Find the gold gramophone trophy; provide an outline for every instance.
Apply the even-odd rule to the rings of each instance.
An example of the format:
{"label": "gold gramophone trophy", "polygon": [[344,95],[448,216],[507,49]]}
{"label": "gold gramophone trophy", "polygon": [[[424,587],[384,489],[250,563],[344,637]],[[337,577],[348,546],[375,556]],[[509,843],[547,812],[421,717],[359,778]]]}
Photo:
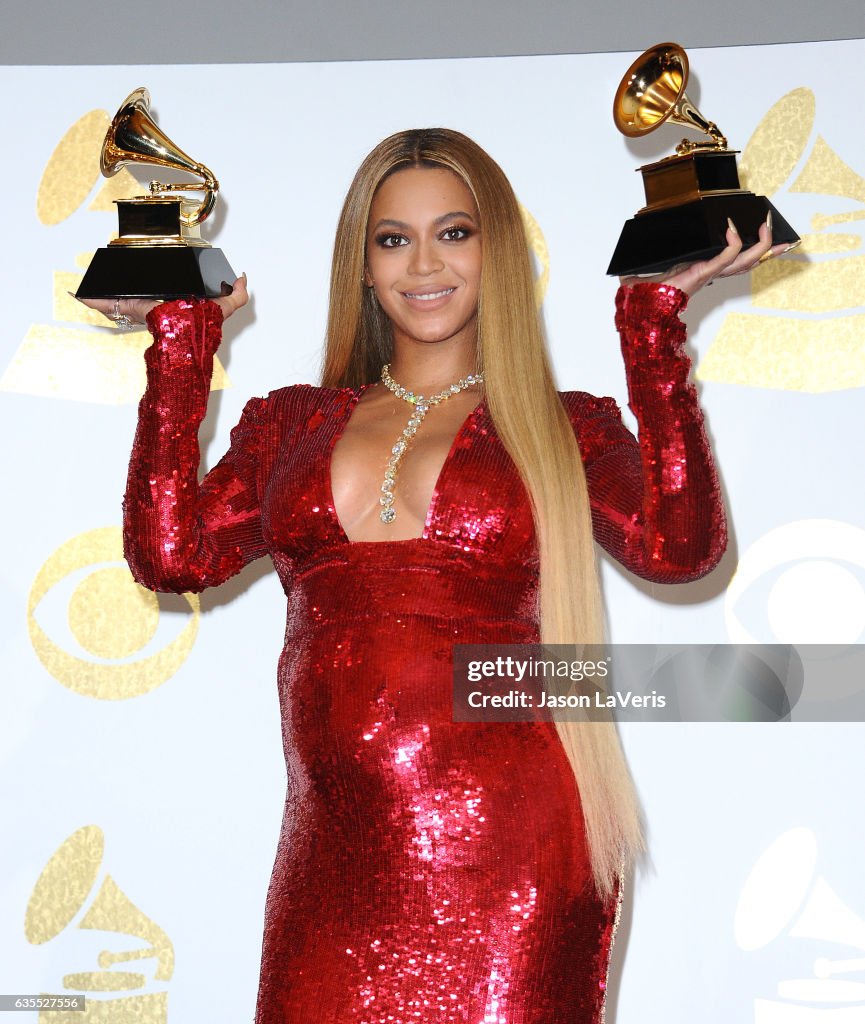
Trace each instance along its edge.
{"label": "gold gramophone trophy", "polygon": [[685,139],[676,148],[676,154],[640,168],[647,205],[624,225],[607,273],[622,276],[661,273],[676,265],[712,258],[726,247],[727,218],[733,220],[746,248],[758,242],[758,229],[772,212],[773,244],[795,244],[800,238],[768,200],[740,187],[735,154],[715,124],[705,119],[685,94],[689,71],[688,57],[682,47],[671,42],[659,44],[644,52],[625,73],[616,92],[613,108],[614,123],[625,136],[636,137],[651,132],[667,121],[695,129],[709,136],[709,141],[695,142]]}
{"label": "gold gramophone trophy", "polygon": [[[120,236],[96,252],[75,295],[80,298],[176,298],[188,296],[211,297],[229,293],[236,276],[222,253],[201,237],[200,226],[215,206],[219,184],[210,170],[187,155],[160,131],[150,115],[150,94],[141,87],[128,96],[114,118],[104,140],[100,160],[101,173],[108,178],[130,163],[150,164],[193,173],[204,181],[168,185],[155,180],[150,182],[150,194],[117,201]],[[204,198],[200,201],[170,194],[183,191],[204,191]]]}

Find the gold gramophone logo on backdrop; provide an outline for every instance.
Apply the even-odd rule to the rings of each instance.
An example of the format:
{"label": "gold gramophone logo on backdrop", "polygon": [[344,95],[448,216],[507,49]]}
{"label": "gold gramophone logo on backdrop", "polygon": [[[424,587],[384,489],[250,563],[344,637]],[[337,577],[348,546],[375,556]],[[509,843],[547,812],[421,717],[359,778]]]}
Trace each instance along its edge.
{"label": "gold gramophone logo on backdrop", "polygon": [[[76,301],[71,295],[80,285],[82,274],[94,253],[82,252],[76,258],[77,270],[44,270],[52,275],[53,323],[33,323],[0,378],[0,391],[109,405],[135,404],[145,388],[145,372],[142,354],[152,339],[144,328],[126,333],[108,329],[106,318]],[[105,110],[93,110],[79,118],[62,137],[45,166],[37,193],[36,212],[39,223],[48,230],[68,221],[93,196],[86,210],[116,215],[115,201],[141,190],[140,184],[125,167],[104,181],[99,175],[100,153],[111,119]],[[215,358],[212,391],[231,386],[219,359]],[[40,246],[40,253],[54,252],[55,245]],[[79,219],[81,231],[88,227]]]}
{"label": "gold gramophone logo on backdrop", "polygon": [[790,193],[820,198],[841,209],[826,213],[814,202],[809,233],[803,235],[802,244],[794,253],[757,266],[752,275],[752,313],[729,313],[696,370],[697,379],[817,394],[865,386],[865,312],[853,312],[865,308],[865,259],[862,233],[844,229],[865,219],[865,179],[838,155],[816,128],[817,103],[813,91],[804,87],[792,90],[771,107],[750,138],[741,160],[742,176],[750,186],[772,196],[785,188]]}
{"label": "gold gramophone logo on backdrop", "polygon": [[[24,932],[30,944],[39,945],[55,940],[69,928],[92,930],[124,937],[119,946],[128,946],[129,937],[145,944],[137,948],[104,949],[98,954],[96,968],[65,974],[62,979],[62,989],[86,996],[86,1011],[40,1011],[39,1024],[166,1024],[168,993],[164,986],[174,974],[174,947],[166,932],[132,902],[109,874],[103,872],[104,836],[99,826],[91,825],[79,829],[64,841],[49,860],[33,888],[25,915]],[[147,971],[114,969],[119,963],[140,966],[138,961],[148,961]],[[103,997],[106,993],[125,993],[119,996]]]}

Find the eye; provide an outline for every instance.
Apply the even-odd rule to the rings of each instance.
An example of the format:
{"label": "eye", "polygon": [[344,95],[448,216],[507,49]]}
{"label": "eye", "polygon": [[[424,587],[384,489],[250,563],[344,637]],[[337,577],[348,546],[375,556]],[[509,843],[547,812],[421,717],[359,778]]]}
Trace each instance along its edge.
{"label": "eye", "polygon": [[408,241],[405,236],[398,233],[388,232],[376,236],[376,244],[383,248],[395,248],[405,245]]}
{"label": "eye", "polygon": [[442,240],[449,241],[460,241],[469,237],[473,234],[472,230],[468,227],[455,225],[445,229],[441,235]]}

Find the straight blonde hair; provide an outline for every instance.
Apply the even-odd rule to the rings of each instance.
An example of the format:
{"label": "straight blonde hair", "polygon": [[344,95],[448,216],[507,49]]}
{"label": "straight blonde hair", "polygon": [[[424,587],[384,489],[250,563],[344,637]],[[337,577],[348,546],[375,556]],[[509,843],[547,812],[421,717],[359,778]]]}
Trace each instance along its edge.
{"label": "straight blonde hair", "polygon": [[[363,161],[349,189],[338,223],[332,266],[328,325],[321,384],[330,387],[355,387],[378,378],[382,364],[391,360],[392,339],[389,322],[363,281],[369,211],[377,188],[387,176],[405,167],[443,167],[458,175],[474,195],[480,218],[483,257],[478,315],[477,369],[485,374],[485,400],[496,431],[517,469],[531,500],[540,557],[539,619],[542,644],[582,644],[603,642],[603,616],[586,482],[578,444],[556,388],[535,299],[531,258],[519,206],[506,176],[492,158],[467,136],[447,129],[421,129],[397,133],[382,141]],[[602,897],[613,895],[619,879],[644,848],[638,800],[613,721],[556,722],[556,727],[578,786],[595,884]]]}

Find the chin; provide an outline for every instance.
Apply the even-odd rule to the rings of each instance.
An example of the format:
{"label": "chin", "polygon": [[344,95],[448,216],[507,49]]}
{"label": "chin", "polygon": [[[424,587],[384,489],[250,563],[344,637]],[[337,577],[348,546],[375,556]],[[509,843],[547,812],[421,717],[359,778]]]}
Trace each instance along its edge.
{"label": "chin", "polygon": [[406,338],[422,344],[438,344],[450,341],[462,336],[467,337],[471,331],[473,341],[475,336],[471,326],[471,321],[454,324],[448,324],[408,325],[398,328],[399,332]]}

